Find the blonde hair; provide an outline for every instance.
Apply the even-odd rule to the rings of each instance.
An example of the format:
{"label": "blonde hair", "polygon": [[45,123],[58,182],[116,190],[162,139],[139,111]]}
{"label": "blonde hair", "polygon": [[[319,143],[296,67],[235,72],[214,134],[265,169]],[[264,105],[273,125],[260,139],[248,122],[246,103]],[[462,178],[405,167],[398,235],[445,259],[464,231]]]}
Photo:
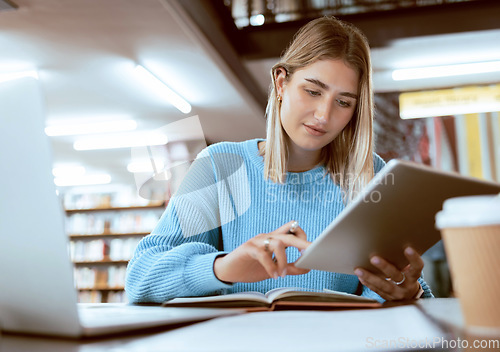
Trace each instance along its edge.
{"label": "blonde hair", "polygon": [[281,103],[278,99],[276,80],[278,70],[283,69],[286,74],[285,80],[290,80],[295,71],[323,59],[341,59],[350,67],[358,72],[360,79],[358,87],[358,100],[353,117],[338,137],[322,149],[322,162],[335,183],[339,185],[344,192],[344,200],[349,203],[373,177],[373,95],[371,77],[370,51],[367,40],[360,30],[350,24],[341,21],[333,17],[321,17],[310,22],[299,30],[278,63],[271,69],[272,82],[266,111],[267,121],[267,131],[265,147],[261,152],[264,157],[264,177],[278,183],[284,183],[287,167],[288,154],[286,133],[281,125],[280,112]]}

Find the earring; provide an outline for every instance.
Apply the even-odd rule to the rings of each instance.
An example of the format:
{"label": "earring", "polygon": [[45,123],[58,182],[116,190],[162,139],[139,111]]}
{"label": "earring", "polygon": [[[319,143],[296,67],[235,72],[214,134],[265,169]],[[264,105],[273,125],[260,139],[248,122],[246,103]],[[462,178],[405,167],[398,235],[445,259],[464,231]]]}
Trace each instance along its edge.
{"label": "earring", "polygon": [[282,97],[278,95],[277,99],[280,104],[282,101]]}

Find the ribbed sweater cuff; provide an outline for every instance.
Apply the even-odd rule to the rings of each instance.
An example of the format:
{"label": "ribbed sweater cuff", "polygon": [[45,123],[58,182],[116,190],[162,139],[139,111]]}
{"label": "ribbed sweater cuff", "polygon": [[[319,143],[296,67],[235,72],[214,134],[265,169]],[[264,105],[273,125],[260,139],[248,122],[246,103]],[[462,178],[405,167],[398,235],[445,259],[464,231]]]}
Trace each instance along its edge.
{"label": "ribbed sweater cuff", "polygon": [[426,282],[421,278],[419,278],[418,281],[419,282],[421,286],[424,291],[422,298],[434,298],[434,296],[430,288]]}
{"label": "ribbed sweater cuff", "polygon": [[185,270],[186,285],[187,285],[189,291],[195,293],[200,296],[205,295],[209,295],[218,293],[222,293],[221,291],[232,287],[232,285],[220,281],[215,275],[213,268],[215,259],[222,254],[227,254],[223,252],[213,252],[215,253],[202,254],[193,256],[186,265]]}

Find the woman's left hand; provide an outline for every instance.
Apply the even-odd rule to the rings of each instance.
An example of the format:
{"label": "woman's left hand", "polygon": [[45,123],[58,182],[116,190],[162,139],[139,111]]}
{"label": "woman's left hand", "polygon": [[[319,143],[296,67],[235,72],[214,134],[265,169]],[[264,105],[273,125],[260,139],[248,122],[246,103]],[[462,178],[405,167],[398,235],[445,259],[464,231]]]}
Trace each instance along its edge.
{"label": "woman's left hand", "polygon": [[375,256],[370,259],[371,264],[373,265],[386,275],[386,279],[361,268],[356,268],[354,272],[358,277],[362,284],[378,294],[387,301],[412,299],[416,296],[420,289],[420,284],[417,280],[421,275],[424,263],[420,255],[412,248],[408,247],[404,252],[410,263],[401,271],[389,262],[381,257]]}

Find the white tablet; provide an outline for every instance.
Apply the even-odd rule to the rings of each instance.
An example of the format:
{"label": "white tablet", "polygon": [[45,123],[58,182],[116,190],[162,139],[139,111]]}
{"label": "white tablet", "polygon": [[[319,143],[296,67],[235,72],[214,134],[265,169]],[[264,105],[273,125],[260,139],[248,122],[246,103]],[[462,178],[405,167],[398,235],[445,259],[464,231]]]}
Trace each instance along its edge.
{"label": "white tablet", "polygon": [[409,263],[402,251],[408,246],[413,246],[421,255],[441,239],[440,233],[435,227],[435,214],[441,210],[444,200],[453,197],[483,194],[495,194],[500,192],[500,184],[463,176],[457,173],[445,172],[419,164],[392,159],[374,178],[364,190],[320,235],[305,251],[296,263],[296,267],[342,273],[353,274],[354,268],[359,266],[375,273],[382,274],[368,261],[371,256],[378,255],[390,261],[401,270]]}

